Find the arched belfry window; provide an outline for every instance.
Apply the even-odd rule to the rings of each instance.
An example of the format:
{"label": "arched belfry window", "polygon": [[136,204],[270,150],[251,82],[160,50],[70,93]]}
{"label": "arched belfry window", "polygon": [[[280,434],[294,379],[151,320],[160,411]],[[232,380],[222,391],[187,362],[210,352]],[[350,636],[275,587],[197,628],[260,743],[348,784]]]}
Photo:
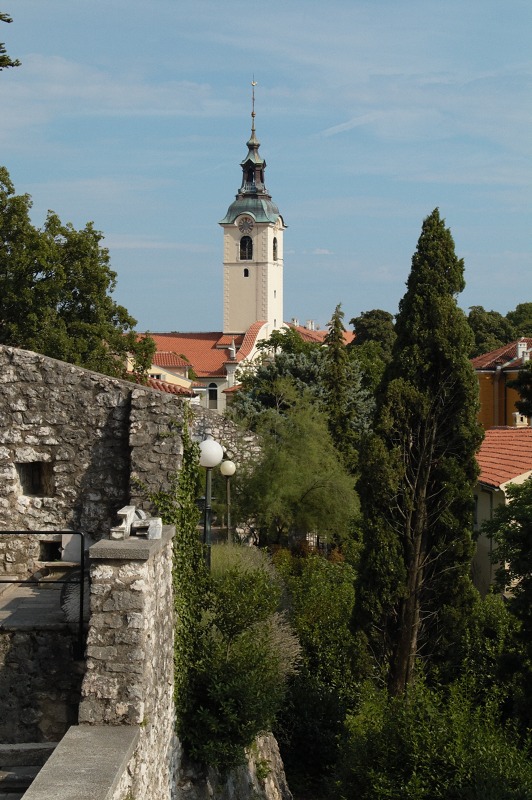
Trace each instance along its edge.
{"label": "arched belfry window", "polygon": [[218,405],[218,389],[216,383],[210,383],[208,389],[208,409],[217,409]]}
{"label": "arched belfry window", "polygon": [[240,241],[240,260],[252,260],[253,256],[253,245],[252,240],[250,236],[243,236]]}
{"label": "arched belfry window", "polygon": [[276,261],[278,260],[278,246],[277,239],[278,238],[274,237],[273,242],[273,260]]}

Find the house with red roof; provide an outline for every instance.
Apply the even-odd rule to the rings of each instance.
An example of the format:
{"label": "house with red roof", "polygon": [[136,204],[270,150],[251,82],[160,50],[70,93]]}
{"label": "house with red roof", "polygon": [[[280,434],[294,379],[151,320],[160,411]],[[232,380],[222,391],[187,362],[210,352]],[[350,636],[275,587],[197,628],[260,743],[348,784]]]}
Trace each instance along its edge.
{"label": "house with red roof", "polygon": [[[475,504],[475,531],[479,532],[484,521],[491,519],[498,505],[507,503],[506,490],[509,484],[521,484],[532,475],[532,426],[491,427],[487,430],[477,458],[480,469],[480,473],[474,494]],[[483,595],[487,592],[494,576],[495,568],[490,559],[491,541],[481,533],[477,541],[476,552],[473,561],[473,581]]]}
{"label": "house with red roof", "polygon": [[532,353],[532,338],[525,337],[471,360],[479,381],[480,403],[480,411],[479,420],[485,429],[497,426],[527,425],[530,421],[516,410],[515,402],[520,399],[517,391],[508,386],[508,382],[516,378],[519,370],[529,361]]}

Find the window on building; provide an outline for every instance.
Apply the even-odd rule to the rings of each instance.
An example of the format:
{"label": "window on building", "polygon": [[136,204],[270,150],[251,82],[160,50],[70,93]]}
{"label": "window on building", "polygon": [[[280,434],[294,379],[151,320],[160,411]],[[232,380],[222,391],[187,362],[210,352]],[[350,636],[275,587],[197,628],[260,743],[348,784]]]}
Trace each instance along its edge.
{"label": "window on building", "polygon": [[25,463],[17,463],[16,468],[23,495],[39,497],[46,496],[54,496],[53,469],[52,464],[48,462],[27,462]]}
{"label": "window on building", "polygon": [[273,242],[273,260],[276,261],[278,260],[278,248],[277,239],[278,238],[274,237]]}
{"label": "window on building", "polygon": [[217,409],[218,405],[218,386],[214,383],[210,383],[208,389],[208,409]]}
{"label": "window on building", "polygon": [[243,276],[246,278],[249,277],[249,270],[248,268],[244,268],[243,272]]}
{"label": "window on building", "polygon": [[253,256],[253,245],[251,237],[247,236],[243,236],[240,241],[240,260],[252,260]]}

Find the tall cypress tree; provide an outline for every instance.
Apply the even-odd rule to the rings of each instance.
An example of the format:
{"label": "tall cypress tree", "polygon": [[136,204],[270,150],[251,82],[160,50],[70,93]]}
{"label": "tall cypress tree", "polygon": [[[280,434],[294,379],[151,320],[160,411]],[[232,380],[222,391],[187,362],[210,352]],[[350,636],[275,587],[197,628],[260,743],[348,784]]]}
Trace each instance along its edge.
{"label": "tall cypress tree", "polygon": [[399,307],[392,360],[385,373],[378,402],[375,432],[369,439],[361,462],[364,466],[360,490],[364,517],[364,544],[354,622],[385,675],[392,695],[403,693],[413,679],[419,659],[442,668],[453,651],[452,646],[462,632],[474,593],[469,576],[472,548],[472,488],[477,475],[476,453],[482,437],[477,421],[478,387],[468,356],[472,336],[465,316],[456,304],[456,296],[464,288],[463,261],[455,255],[453,239],[436,209],[424,222],[404,296]]}

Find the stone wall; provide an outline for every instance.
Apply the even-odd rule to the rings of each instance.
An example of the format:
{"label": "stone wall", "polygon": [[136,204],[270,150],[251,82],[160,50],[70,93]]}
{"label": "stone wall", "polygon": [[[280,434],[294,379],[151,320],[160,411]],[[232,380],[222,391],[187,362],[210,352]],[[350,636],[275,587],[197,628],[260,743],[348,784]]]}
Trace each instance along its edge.
{"label": "stone wall", "polygon": [[38,630],[29,628],[25,630],[0,630],[0,742],[9,743],[59,741],[70,726],[76,722],[81,683],[79,664],[73,661],[72,654],[77,634],[62,626],[62,630]]}
{"label": "stone wall", "polygon": [[162,539],[149,541],[132,537],[122,541],[103,540],[91,547],[91,611],[87,643],[87,667],[82,686],[82,700],[79,711],[79,723],[91,725],[138,726],[139,738],[134,761],[130,767],[133,797],[149,797],[156,800],[170,797],[171,786],[175,781],[177,743],[174,728],[173,678],[173,655],[172,528],[164,526]]}
{"label": "stone wall", "polygon": [[[0,346],[0,530],[80,530],[99,541],[116,521],[116,511],[124,505],[148,506],[147,495],[166,486],[169,474],[180,468],[182,452],[183,401],[173,395],[101,375],[27,351]],[[191,434],[199,441],[209,428],[223,445],[234,451],[236,461],[254,457],[257,445],[252,434],[244,434],[233,424],[208,409],[194,409]],[[47,560],[40,543],[29,537],[10,544],[9,557],[2,557],[2,543],[0,539],[0,571],[19,575],[18,564],[26,564],[29,573],[38,569],[40,561]]]}

